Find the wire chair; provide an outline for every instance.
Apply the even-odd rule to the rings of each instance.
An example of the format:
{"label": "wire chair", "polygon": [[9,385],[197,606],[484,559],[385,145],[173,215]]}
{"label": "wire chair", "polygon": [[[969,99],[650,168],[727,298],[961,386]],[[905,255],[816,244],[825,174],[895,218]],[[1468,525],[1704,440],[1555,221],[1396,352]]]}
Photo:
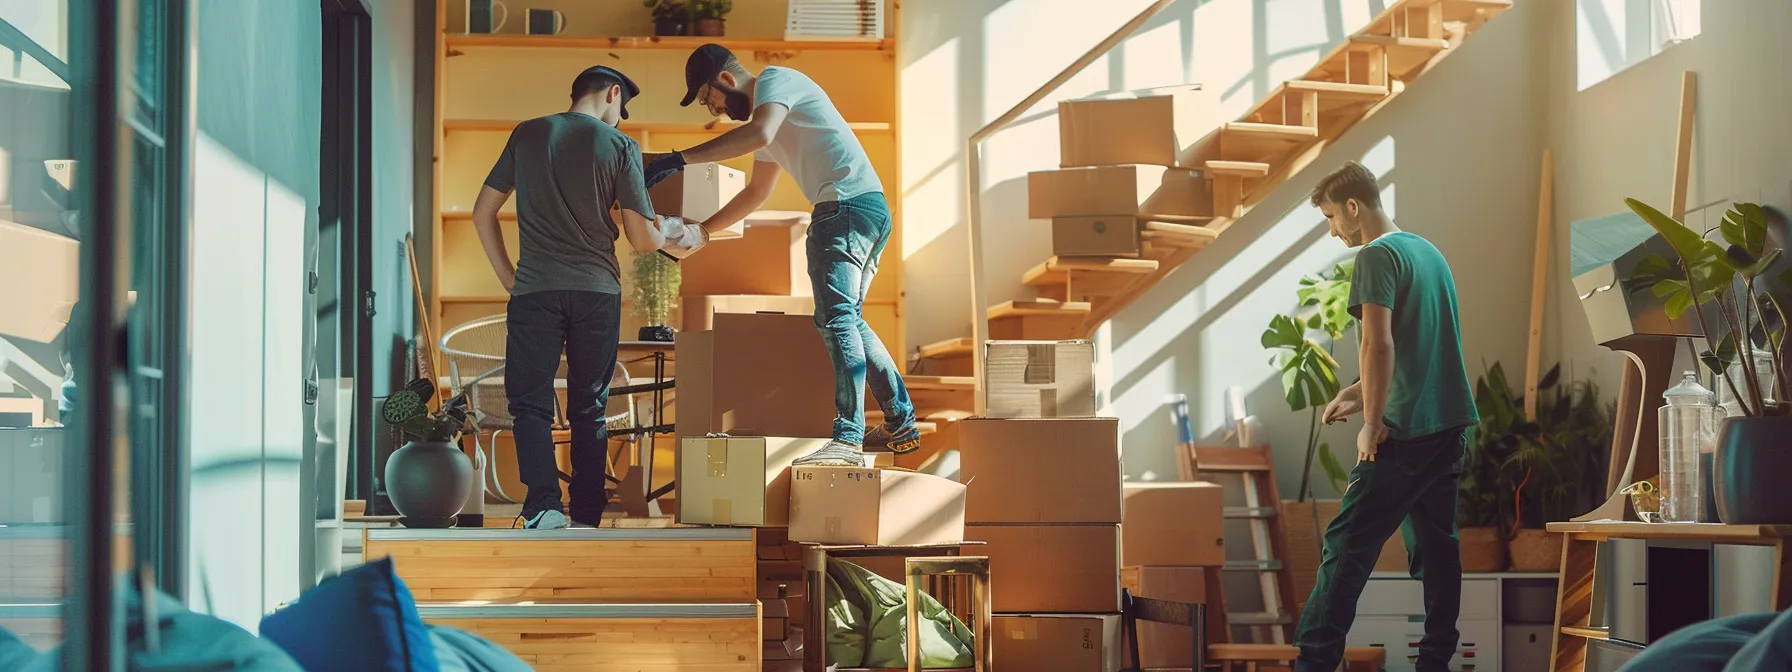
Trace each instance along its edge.
{"label": "wire chair", "polygon": [[[441,352],[446,356],[452,394],[466,393],[472,420],[477,430],[474,434],[475,450],[483,450],[482,436],[489,432],[491,445],[495,446],[500,435],[514,430],[514,418],[511,414],[503,377],[507,339],[507,318],[502,314],[466,322],[448,331],[442,338]],[[611,399],[606,409],[605,425],[612,427],[634,425],[635,405],[630,394],[619,399]],[[504,491],[494,458],[484,473],[488,491],[501,501],[514,504],[519,501]],[[554,398],[553,427],[563,430],[569,426],[557,394]],[[611,382],[612,386],[632,384],[624,365],[618,362]],[[563,356],[555,374],[556,381],[566,380],[567,362]],[[561,472],[560,479],[570,481],[570,475]],[[618,482],[613,476],[606,474],[607,481]]]}

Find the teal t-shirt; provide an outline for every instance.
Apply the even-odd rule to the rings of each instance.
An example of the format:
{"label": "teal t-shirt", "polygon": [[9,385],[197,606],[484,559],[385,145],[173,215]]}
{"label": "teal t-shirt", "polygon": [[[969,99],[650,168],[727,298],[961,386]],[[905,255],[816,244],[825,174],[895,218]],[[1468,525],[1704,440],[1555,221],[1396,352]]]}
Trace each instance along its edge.
{"label": "teal t-shirt", "polygon": [[1392,314],[1393,368],[1384,421],[1394,439],[1410,439],[1475,424],[1479,421],[1461,350],[1455,284],[1448,263],[1437,248],[1417,234],[1396,231],[1368,243],[1357,255],[1349,302],[1350,313],[1361,320],[1361,306],[1369,302],[1389,308]]}

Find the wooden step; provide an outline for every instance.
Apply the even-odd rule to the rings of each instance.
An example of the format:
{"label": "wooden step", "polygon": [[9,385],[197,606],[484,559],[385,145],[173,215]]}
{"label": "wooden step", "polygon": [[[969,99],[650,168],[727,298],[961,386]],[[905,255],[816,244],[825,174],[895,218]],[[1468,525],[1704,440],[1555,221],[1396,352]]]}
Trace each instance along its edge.
{"label": "wooden step", "polygon": [[365,530],[364,560],[392,556],[396,570],[419,601],[567,598],[602,602],[749,601],[756,595],[754,542],[751,528],[676,527],[655,529],[608,528],[548,530],[508,529],[422,529],[394,528]]}
{"label": "wooden step", "polygon": [[1115,295],[1157,269],[1158,261],[1148,259],[1087,257],[1058,257],[1054,256],[1028,271],[1022,278],[1025,285],[1041,288],[1041,294],[1050,299],[1083,301],[1094,297]]}
{"label": "wooden step", "polygon": [[[865,411],[865,425],[867,428],[883,424],[885,415],[881,410],[868,410]],[[923,435],[930,434],[938,431],[938,424],[934,422],[922,419],[918,419],[915,423],[917,429]],[[875,404],[874,400],[869,403]]]}
{"label": "wooden step", "polygon": [[1415,9],[1427,9],[1433,5],[1442,5],[1442,19],[1446,22],[1468,21],[1489,18],[1513,7],[1513,0],[1408,0],[1403,5]]}
{"label": "wooden step", "polygon": [[1340,82],[1298,79],[1282,83],[1243,117],[1242,121],[1318,127],[1337,115],[1355,113],[1388,96],[1387,85],[1355,84]]}
{"label": "wooden step", "polygon": [[1143,240],[1155,246],[1170,248],[1203,248],[1212,242],[1220,234],[1217,230],[1208,227],[1158,222],[1147,222],[1141,234]]}
{"label": "wooden step", "polygon": [[971,376],[904,376],[904,382],[909,394],[911,402],[923,418],[941,409],[975,408],[975,378]]}
{"label": "wooden step", "polygon": [[1205,163],[1204,174],[1210,176],[1226,175],[1252,179],[1266,177],[1272,164],[1260,162],[1211,160]]}
{"label": "wooden step", "polygon": [[920,357],[924,359],[938,359],[958,357],[970,357],[973,353],[973,339],[969,337],[962,337],[942,340],[925,345],[920,348]]}
{"label": "wooden step", "polygon": [[[1248,122],[1229,122],[1221,126],[1220,147],[1220,159],[1234,161],[1272,161],[1287,154],[1296,147],[1317,140],[1317,128],[1310,127]],[[1222,212],[1219,216],[1227,216]]]}
{"label": "wooden step", "polygon": [[1083,322],[1094,309],[1089,302],[1040,300],[1028,301],[1018,300],[1003,303],[989,309],[989,338],[993,340],[1068,340],[1088,337]]}
{"label": "wooden step", "polygon": [[1450,47],[1448,41],[1440,38],[1395,37],[1375,35],[1354,35],[1350,41],[1352,49],[1359,51],[1385,50],[1387,61],[1387,71],[1392,77],[1405,80],[1437,55]]}
{"label": "wooden step", "polygon": [[550,599],[491,603],[431,603],[419,601],[416,612],[425,622],[471,632],[518,656],[535,670],[546,672],[632,672],[643,669],[644,661],[653,661],[650,669],[667,672],[761,672],[761,607],[755,600],[720,603],[601,603],[573,600]]}

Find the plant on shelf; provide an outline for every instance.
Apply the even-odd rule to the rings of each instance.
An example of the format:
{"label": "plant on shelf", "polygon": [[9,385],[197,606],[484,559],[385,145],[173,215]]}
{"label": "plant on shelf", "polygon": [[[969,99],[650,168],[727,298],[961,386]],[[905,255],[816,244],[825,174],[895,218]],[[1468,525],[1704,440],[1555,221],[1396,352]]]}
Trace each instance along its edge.
{"label": "plant on shelf", "polygon": [[657,252],[644,254],[636,253],[633,262],[633,311],[645,324],[640,328],[638,338],[645,341],[670,342],[674,340],[674,331],[668,324],[681,285],[681,272],[679,264],[670,258]]}
{"label": "plant on shelf", "polygon": [[[1310,418],[1304,465],[1297,502],[1305,502],[1311,495],[1310,472],[1316,456],[1335,490],[1343,492],[1347,474],[1326,443],[1319,442],[1320,412],[1339,393],[1338,364],[1329,350],[1350,328],[1355,321],[1347,311],[1354,261],[1345,261],[1328,272],[1301,278],[1297,295],[1302,312],[1313,311],[1310,315],[1275,315],[1261,337],[1262,347],[1279,353],[1273,361],[1280,371],[1286,401],[1292,411],[1310,410]],[[1325,345],[1309,337],[1308,331],[1323,331],[1329,339]]]}
{"label": "plant on shelf", "polygon": [[696,36],[719,37],[725,35],[725,18],[733,9],[732,0],[691,0],[691,15],[694,22]]}
{"label": "plant on shelf", "polygon": [[436,390],[434,381],[419,379],[412,381],[403,388],[389,395],[382,405],[381,414],[383,419],[413,441],[452,443],[468,428],[468,400],[465,394],[455,396],[442,403],[440,409],[431,412],[428,401],[435,395]]}
{"label": "plant on shelf", "polygon": [[[1647,289],[1664,302],[1667,316],[1675,320],[1691,310],[1706,344],[1697,359],[1722,381],[1720,390],[1729,392],[1741,417],[1728,417],[1720,430],[1711,477],[1717,512],[1723,522],[1731,524],[1792,524],[1792,491],[1756,475],[1785,473],[1792,468],[1792,401],[1787,400],[1787,379],[1792,373],[1792,359],[1784,349],[1788,322],[1785,307],[1792,299],[1792,270],[1777,267],[1792,221],[1783,210],[1752,203],[1736,203],[1726,211],[1719,225],[1700,233],[1634,198],[1624,202],[1662,237],[1676,254],[1672,262],[1657,253],[1641,259],[1628,277],[1628,291]],[[1708,238],[1715,231],[1723,242]]]}
{"label": "plant on shelf", "polygon": [[683,0],[643,0],[643,5],[651,10],[655,29],[654,36],[676,36],[685,35],[691,23],[691,6]]}

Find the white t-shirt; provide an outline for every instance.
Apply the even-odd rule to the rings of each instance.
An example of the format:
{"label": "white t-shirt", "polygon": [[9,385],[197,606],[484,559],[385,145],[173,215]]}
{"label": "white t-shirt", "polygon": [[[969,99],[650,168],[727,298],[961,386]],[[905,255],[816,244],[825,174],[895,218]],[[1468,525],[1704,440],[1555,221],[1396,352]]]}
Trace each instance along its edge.
{"label": "white t-shirt", "polygon": [[789,111],[770,144],[754,154],[758,161],[774,161],[792,175],[811,204],[845,200],[864,194],[883,191],[882,185],[859,140],[821,87],[800,71],[769,65],[757,76],[754,108],[772,103],[784,105]]}

